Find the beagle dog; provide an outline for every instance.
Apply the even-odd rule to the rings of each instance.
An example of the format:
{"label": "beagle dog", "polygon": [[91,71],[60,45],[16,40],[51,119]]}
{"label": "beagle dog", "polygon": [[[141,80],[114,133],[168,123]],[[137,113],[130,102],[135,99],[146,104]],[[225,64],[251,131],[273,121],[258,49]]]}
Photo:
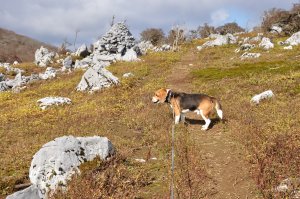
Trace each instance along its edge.
{"label": "beagle dog", "polygon": [[190,94],[173,92],[169,89],[160,88],[162,89],[157,90],[152,98],[152,103],[166,103],[170,104],[172,109],[174,110],[175,116],[175,124],[178,124],[180,120],[184,122],[185,120],[185,116],[184,114],[191,111],[195,112],[199,115],[201,115],[205,122],[205,125],[202,126],[202,130],[207,130],[211,122],[210,118],[208,117],[215,107],[218,116],[222,119],[223,117],[223,113],[221,105],[217,99],[213,97],[203,94]]}

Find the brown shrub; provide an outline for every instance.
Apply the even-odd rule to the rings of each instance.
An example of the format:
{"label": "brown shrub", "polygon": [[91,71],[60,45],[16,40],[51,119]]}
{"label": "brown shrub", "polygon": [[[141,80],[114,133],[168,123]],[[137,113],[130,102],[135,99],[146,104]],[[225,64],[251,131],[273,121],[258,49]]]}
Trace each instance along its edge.
{"label": "brown shrub", "polygon": [[241,27],[235,22],[230,22],[232,23],[227,23],[222,26],[217,27],[216,30],[219,33],[223,35],[227,34],[228,33],[232,34],[235,33],[241,32],[245,32],[245,29]]}
{"label": "brown shrub", "polygon": [[149,41],[154,45],[158,45],[162,43],[164,41],[165,37],[164,32],[163,33],[162,29],[154,28],[149,28],[145,30],[140,33],[141,37],[141,39],[145,41]]}
{"label": "brown shrub", "polygon": [[199,32],[201,38],[205,38],[209,36],[210,34],[214,34],[217,33],[214,26],[210,26],[206,23],[205,22],[203,26],[199,26],[198,28],[198,32]]}

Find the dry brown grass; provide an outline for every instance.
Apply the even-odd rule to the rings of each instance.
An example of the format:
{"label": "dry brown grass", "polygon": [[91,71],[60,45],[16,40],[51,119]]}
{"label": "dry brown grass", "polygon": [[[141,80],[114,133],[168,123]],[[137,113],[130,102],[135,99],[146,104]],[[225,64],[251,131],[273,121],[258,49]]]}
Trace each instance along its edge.
{"label": "dry brown grass", "polygon": [[[166,105],[153,105],[150,99],[154,90],[166,86],[166,79],[176,64],[181,64],[181,57],[189,51],[193,51],[197,45],[204,43],[204,40],[198,40],[186,45],[179,53],[151,53],[141,59],[145,61],[133,63],[117,63],[108,68],[120,78],[125,72],[133,72],[135,76],[128,79],[122,79],[121,85],[91,94],[75,92],[75,88],[81,77],[83,71],[78,71],[68,75],[62,75],[52,80],[34,83],[27,89],[19,94],[9,93],[0,93],[1,108],[0,123],[0,153],[1,157],[0,164],[1,194],[5,195],[12,192],[15,184],[26,182],[31,159],[43,144],[59,136],[67,135],[82,136],[100,135],[108,137],[116,147],[118,155],[108,162],[95,161],[83,165],[81,176],[74,177],[66,194],[58,193],[54,198],[135,198],[168,198],[170,185],[170,159],[172,114]],[[235,54],[234,50],[237,46],[230,45],[226,46],[206,49],[196,54],[190,62],[194,65],[188,67],[189,91],[207,93],[221,99],[227,123],[218,124],[208,132],[213,136],[217,132],[227,137],[239,147],[238,151],[251,165],[250,169],[261,194],[259,197],[275,198],[277,194],[271,191],[281,180],[290,177],[299,177],[299,120],[300,66],[299,46],[291,51],[284,51],[277,47],[269,52],[262,51],[262,57],[256,60],[239,60],[240,54]],[[212,179],[203,160],[205,158],[200,144],[203,136],[199,126],[191,128],[182,124],[176,127],[176,161],[175,177],[176,197],[181,198],[214,198],[217,191],[215,187],[216,181]],[[38,99],[50,95],[58,95],[72,98],[73,104],[69,106],[59,107],[43,111],[38,108],[36,103]],[[261,103],[258,107],[249,103],[252,96],[268,89],[272,89],[276,97]],[[159,160],[149,160],[144,164],[134,162],[135,158],[149,159],[156,156]],[[202,74],[210,74],[208,77]]]}

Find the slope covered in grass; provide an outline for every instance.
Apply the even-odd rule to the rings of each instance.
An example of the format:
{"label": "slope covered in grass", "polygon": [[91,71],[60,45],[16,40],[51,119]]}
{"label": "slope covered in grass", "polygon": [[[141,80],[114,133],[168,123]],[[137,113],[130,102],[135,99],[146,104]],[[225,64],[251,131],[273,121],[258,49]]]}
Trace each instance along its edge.
{"label": "slope covered in grass", "polygon": [[[183,45],[179,52],[151,53],[143,57],[141,62],[127,63],[115,63],[108,68],[121,79],[121,84],[93,94],[76,92],[75,89],[84,71],[77,71],[73,73],[59,76],[52,80],[33,83],[25,90],[18,94],[8,92],[0,93],[1,108],[0,123],[0,153],[1,157],[0,164],[1,193],[3,196],[13,191],[14,185],[26,182],[31,159],[43,144],[63,135],[86,136],[98,135],[108,137],[117,148],[117,155],[106,163],[97,160],[83,165],[81,176],[75,176],[69,185],[67,194],[59,193],[53,198],[165,198],[169,196],[170,182],[170,161],[172,113],[167,105],[153,105],[150,99],[154,91],[161,87],[171,86],[175,90],[206,93],[219,98],[224,108],[225,123],[218,122],[207,132],[201,131],[200,118],[192,114],[186,116],[191,120],[187,125],[180,124],[176,127],[175,158],[175,194],[180,198],[220,198],[224,193],[228,194],[228,198],[236,196],[247,196],[253,198],[265,198],[280,197],[272,191],[283,179],[299,177],[300,104],[299,100],[300,68],[299,46],[290,51],[284,51],[278,46],[268,52],[257,49],[251,50],[261,52],[262,56],[258,59],[240,60],[240,53],[235,53],[236,44],[205,49],[199,52],[196,49],[196,45],[203,43],[202,39]],[[46,96],[56,96],[69,97],[73,102],[71,106],[56,107],[41,112],[35,101]],[[273,90],[276,98],[267,100],[256,106],[250,104],[251,96],[269,89]],[[135,76],[127,79],[121,78],[125,72],[132,72]],[[136,157],[148,160],[144,164],[136,162]],[[236,159],[242,159],[246,164],[235,165]],[[231,168],[244,167],[245,172],[242,173]],[[230,171],[229,175],[218,171]],[[247,183],[246,189],[241,187],[239,187]],[[240,176],[248,172],[249,176]],[[154,156],[158,160],[151,160]]]}

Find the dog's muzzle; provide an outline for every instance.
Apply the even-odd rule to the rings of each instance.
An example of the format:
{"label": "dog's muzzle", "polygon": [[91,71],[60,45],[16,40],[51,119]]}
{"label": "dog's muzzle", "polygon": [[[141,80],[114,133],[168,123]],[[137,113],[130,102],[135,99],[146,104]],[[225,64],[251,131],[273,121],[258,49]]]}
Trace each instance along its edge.
{"label": "dog's muzzle", "polygon": [[154,103],[158,103],[160,101],[154,97],[152,99],[153,104]]}

